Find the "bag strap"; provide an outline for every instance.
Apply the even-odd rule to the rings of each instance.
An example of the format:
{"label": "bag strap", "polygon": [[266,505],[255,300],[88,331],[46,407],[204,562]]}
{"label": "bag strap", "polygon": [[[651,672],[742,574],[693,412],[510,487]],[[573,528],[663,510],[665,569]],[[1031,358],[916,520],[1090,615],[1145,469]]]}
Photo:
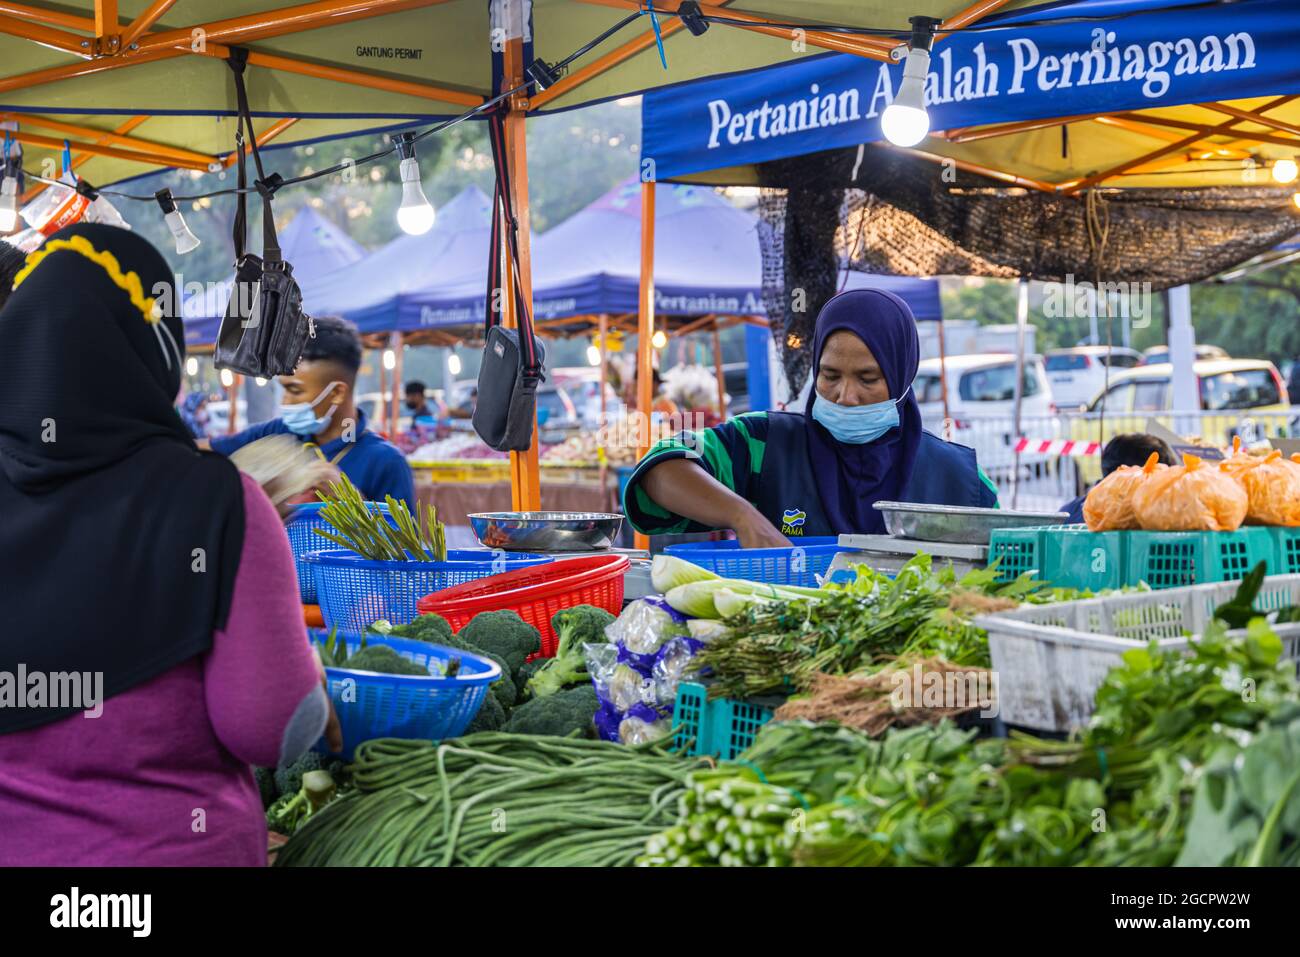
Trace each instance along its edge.
{"label": "bag strap", "polygon": [[278,174],[266,175],[253,125],[244,76],[246,70],[248,51],[241,47],[231,47],[227,63],[233,74],[239,115],[236,137],[238,153],[238,188],[234,235],[237,259],[243,259],[246,242],[246,190],[247,186],[244,131],[257,171],[257,177],[254,184],[263,202],[263,263],[279,264],[283,261],[274,222],[271,201],[283,178]]}
{"label": "bag strap", "polygon": [[503,319],[492,310],[495,294],[503,279],[501,268],[503,251],[512,282],[524,359],[524,374],[532,378],[541,378],[542,370],[537,353],[532,319],[523,292],[519,267],[518,242],[518,223],[513,210],[510,188],[510,174],[505,149],[504,110],[499,108],[488,115],[488,127],[496,176],[493,207],[489,270],[488,299],[485,324],[485,334]]}

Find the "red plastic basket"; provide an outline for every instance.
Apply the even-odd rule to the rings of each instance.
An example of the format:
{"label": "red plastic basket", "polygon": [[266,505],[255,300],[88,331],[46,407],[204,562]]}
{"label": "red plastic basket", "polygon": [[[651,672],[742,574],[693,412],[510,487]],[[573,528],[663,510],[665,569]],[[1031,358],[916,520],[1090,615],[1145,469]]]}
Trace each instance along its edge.
{"label": "red plastic basket", "polygon": [[610,555],[563,560],[504,573],[444,589],[421,598],[416,605],[420,614],[436,613],[447,619],[456,633],[481,611],[512,610],[539,630],[541,637],[541,657],[553,657],[558,640],[550,625],[551,617],[560,610],[587,603],[616,615],[621,612],[624,592],[624,575],[630,564],[626,556]]}

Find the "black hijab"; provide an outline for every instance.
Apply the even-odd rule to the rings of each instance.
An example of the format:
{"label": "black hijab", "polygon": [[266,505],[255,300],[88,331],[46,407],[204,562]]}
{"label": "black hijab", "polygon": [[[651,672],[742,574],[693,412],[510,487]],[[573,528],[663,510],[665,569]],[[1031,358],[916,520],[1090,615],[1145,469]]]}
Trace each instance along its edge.
{"label": "black hijab", "polygon": [[31,707],[35,684],[26,682],[28,707],[18,707],[14,696],[20,665],[27,673],[102,673],[102,699],[130,689],[211,648],[213,631],[226,625],[244,533],[243,497],[238,472],[226,458],[198,450],[172,404],[180,384],[184,340],[169,265],[147,241],[125,229],[84,223],[57,232],[29,257],[0,316],[0,609],[5,632],[0,641],[0,734],[49,723],[86,707]]}

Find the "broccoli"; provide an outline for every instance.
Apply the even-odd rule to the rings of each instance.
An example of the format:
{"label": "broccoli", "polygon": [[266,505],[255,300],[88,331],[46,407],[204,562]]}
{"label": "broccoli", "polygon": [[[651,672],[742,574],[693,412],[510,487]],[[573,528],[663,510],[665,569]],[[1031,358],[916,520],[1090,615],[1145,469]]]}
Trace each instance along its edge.
{"label": "broccoli", "polygon": [[324,766],[322,755],[314,751],[309,751],[291,764],[277,769],[274,773],[274,781],[278,794],[282,797],[286,795],[293,796],[302,789],[304,776],[308,771],[321,770]]}
{"label": "broccoli", "polygon": [[513,711],[503,730],[512,733],[561,736],[588,736],[592,725],[592,721],[599,704],[594,688],[589,684],[528,701]]}
{"label": "broccoli", "polygon": [[410,623],[394,626],[384,621],[377,621],[370,628],[382,634],[437,644],[447,644],[453,633],[448,621],[438,614],[430,613],[418,617]]}
{"label": "broccoli", "polygon": [[430,676],[428,669],[402,656],[390,647],[385,645],[371,645],[363,648],[348,658],[341,667],[345,669],[389,674]]}
{"label": "broccoli", "polygon": [[515,703],[520,692],[511,676],[511,670],[502,658],[481,648],[469,641],[464,640],[460,635],[451,635],[448,639],[439,639],[436,643],[449,648],[467,651],[495,662],[501,670],[501,677],[490,686],[493,694],[498,698],[503,708],[511,708]]}
{"label": "broccoli", "polygon": [[532,695],[529,683],[534,676],[546,666],[551,659],[536,658],[525,663],[516,676],[518,681],[521,698],[526,698]]}
{"label": "broccoli", "polygon": [[512,676],[523,666],[527,657],[540,651],[541,645],[538,630],[521,619],[516,612],[508,610],[482,612],[475,616],[457,635],[460,639],[497,656],[505,661]]}
{"label": "broccoli", "polygon": [[463,733],[467,735],[482,731],[497,731],[506,723],[506,711],[493,694],[487,694],[482,705],[474,718]]}
{"label": "broccoli", "polygon": [[277,799],[266,812],[266,822],[269,830],[290,836],[309,817],[331,801],[337,794],[337,786],[330,774],[323,770],[310,770],[303,775],[300,789],[295,792],[287,792]]}
{"label": "broccoli", "polygon": [[528,691],[535,697],[542,697],[557,693],[567,687],[590,681],[582,645],[586,644],[605,641],[605,627],[615,620],[614,616],[602,609],[585,604],[557,611],[550,621],[559,638],[555,656],[527,683]]}
{"label": "broccoli", "polygon": [[254,766],[252,769],[264,809],[269,808],[275,801],[279,794],[275,781],[275,769]]}

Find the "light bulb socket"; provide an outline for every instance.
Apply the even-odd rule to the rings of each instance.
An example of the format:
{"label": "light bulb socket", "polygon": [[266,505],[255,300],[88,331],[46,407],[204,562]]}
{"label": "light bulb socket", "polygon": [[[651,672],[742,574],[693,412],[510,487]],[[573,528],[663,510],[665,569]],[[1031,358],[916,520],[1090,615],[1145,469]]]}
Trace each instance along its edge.
{"label": "light bulb socket", "polygon": [[914,51],[920,49],[929,52],[941,21],[936,18],[925,16],[913,16],[908,19],[912,27],[909,48]]}
{"label": "light bulb socket", "polygon": [[708,30],[710,25],[701,10],[699,3],[694,0],[684,0],[679,5],[676,14],[683,24],[692,35],[697,37],[702,35]]}
{"label": "light bulb socket", "polygon": [[397,134],[392,134],[391,140],[397,148],[400,160],[404,161],[410,159],[414,159],[416,155],[415,146],[415,134],[410,132],[405,132]]}
{"label": "light bulb socket", "polygon": [[155,193],[155,198],[159,205],[161,210],[165,216],[178,211],[173,195],[170,189],[165,188]]}
{"label": "light bulb socket", "polygon": [[526,67],[526,72],[534,87],[536,92],[541,92],[558,82],[561,76],[561,71],[557,68],[553,67],[540,58],[536,58]]}

